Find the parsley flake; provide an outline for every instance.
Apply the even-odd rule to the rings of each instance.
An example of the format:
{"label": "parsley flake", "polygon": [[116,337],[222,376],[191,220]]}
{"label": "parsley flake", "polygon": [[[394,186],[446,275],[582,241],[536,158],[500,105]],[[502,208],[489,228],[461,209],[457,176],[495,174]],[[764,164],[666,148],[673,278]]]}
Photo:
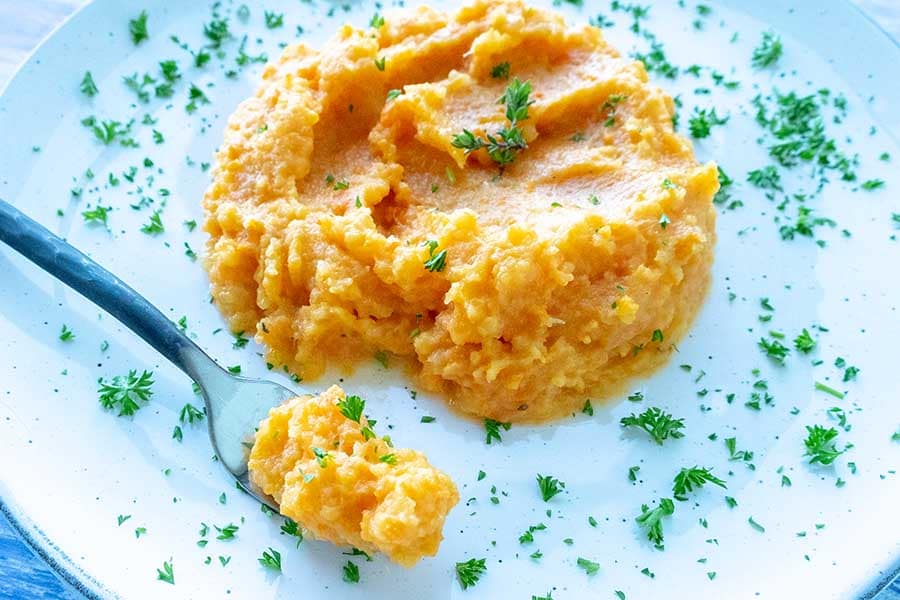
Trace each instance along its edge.
{"label": "parsley flake", "polygon": [[511,423],[506,423],[487,418],[484,418],[484,426],[486,434],[486,438],[485,440],[487,445],[491,445],[493,441],[502,442],[501,432],[501,428],[504,430],[509,431],[511,427]]}
{"label": "parsley flake", "polygon": [[91,98],[97,95],[99,91],[93,79],[92,75],[90,71],[86,71],[81,82],[80,87],[81,92],[86,96]]}
{"label": "parsley flake", "polygon": [[680,430],[684,428],[683,419],[676,419],[670,414],[664,412],[660,409],[656,407],[650,407],[639,415],[633,414],[620,420],[620,424],[624,427],[637,427],[647,432],[656,443],[662,445],[664,440],[669,438],[676,439],[684,437],[684,433]]}
{"label": "parsley flake", "polygon": [[544,502],[549,502],[554,497],[562,492],[565,487],[565,483],[552,476],[546,476],[538,474],[536,478],[539,490],[542,498]]}
{"label": "parsley flake", "polygon": [[463,590],[476,585],[480,578],[486,571],[486,559],[472,559],[456,563],[455,567],[458,579]]}
{"label": "parsley flake", "polygon": [[149,36],[147,26],[148,15],[146,11],[142,11],[138,17],[133,19],[129,20],[129,31],[134,45],[137,45],[144,41],[149,39]]}
{"label": "parsley flake", "polygon": [[761,69],[771,66],[777,63],[781,56],[783,51],[782,43],[779,36],[770,30],[763,33],[760,45],[755,48],[752,55],[751,63],[754,68]]}
{"label": "parsley flake", "polygon": [[726,483],[714,475],[709,468],[700,468],[695,466],[690,468],[682,468],[679,473],[675,476],[673,484],[673,495],[676,500],[683,501],[687,500],[686,493],[693,491],[695,487],[698,489],[707,483],[711,483],[720,487],[727,489]]}
{"label": "parsley flake", "polygon": [[277,551],[270,547],[269,546],[268,550],[263,552],[262,557],[258,559],[259,563],[266,568],[280,573],[282,572],[281,559],[281,554]]}
{"label": "parsley flake", "polygon": [[654,543],[656,547],[661,549],[664,540],[664,536],[662,526],[662,518],[673,514],[675,509],[673,500],[668,498],[660,498],[658,506],[651,510],[645,503],[641,507],[641,514],[635,519],[639,526],[645,529],[648,540]]}

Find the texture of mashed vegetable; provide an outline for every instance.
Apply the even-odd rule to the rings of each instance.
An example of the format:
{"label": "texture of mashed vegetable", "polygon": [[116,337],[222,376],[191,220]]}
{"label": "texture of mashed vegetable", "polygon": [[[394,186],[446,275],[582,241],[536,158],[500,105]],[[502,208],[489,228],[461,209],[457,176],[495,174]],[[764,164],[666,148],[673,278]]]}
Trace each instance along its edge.
{"label": "texture of mashed vegetable", "polygon": [[358,423],[344,415],[338,405],[346,396],[339,387],[333,386],[317,397],[299,397],[271,410],[257,431],[249,462],[250,481],[277,501],[282,514],[295,520],[312,537],[358,548],[368,552],[381,552],[397,563],[409,567],[425,556],[434,556],[438,549],[446,516],[459,500],[457,489],[449,476],[430,465],[424,455],[413,450],[392,448],[381,438],[362,435],[369,422],[363,414]]}
{"label": "texture of mashed vegetable", "polygon": [[[514,1],[476,0],[450,15],[424,7],[386,13],[383,27],[365,30],[345,26],[320,50],[294,44],[266,68],[260,88],[231,115],[204,204],[210,237],[206,262],[215,301],[235,331],[253,332],[269,349],[267,360],[311,380],[331,364],[348,368],[381,352],[406,365],[421,387],[438,392],[461,411],[505,421],[535,421],[569,414],[589,399],[615,394],[630,377],[648,372],[666,359],[702,304],[709,282],[715,234],[712,198],[719,187],[716,166],[697,164],[690,141],[673,130],[673,99],[648,82],[643,64],[622,57],[594,26],[567,27],[560,16]],[[450,141],[465,128],[483,136],[507,124],[498,100],[513,77],[533,85],[529,118],[521,124],[529,146],[502,173],[482,150],[467,156]],[[424,265],[433,252],[447,251],[444,269],[428,270]]]}

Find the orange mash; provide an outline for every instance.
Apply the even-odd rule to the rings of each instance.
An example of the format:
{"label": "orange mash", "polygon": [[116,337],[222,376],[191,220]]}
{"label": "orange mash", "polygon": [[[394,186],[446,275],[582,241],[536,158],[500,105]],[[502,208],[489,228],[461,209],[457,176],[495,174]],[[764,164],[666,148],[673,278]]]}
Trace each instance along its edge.
{"label": "orange mash", "polygon": [[449,476],[430,465],[424,455],[412,450],[393,448],[385,439],[374,436],[373,427],[362,413],[362,406],[355,415],[351,406],[360,399],[346,396],[339,387],[333,386],[317,397],[299,397],[273,409],[258,429],[249,460],[250,481],[278,503],[282,514],[295,520],[312,537],[358,548],[368,552],[382,552],[395,562],[410,568],[424,556],[434,556],[438,549],[446,516],[459,500],[457,489]]}
{"label": "orange mash", "polygon": [[[708,286],[715,238],[712,198],[718,188],[716,166],[697,164],[690,141],[673,129],[673,99],[648,81],[643,64],[621,56],[594,26],[567,26],[559,15],[512,0],[475,0],[451,15],[425,7],[387,12],[379,29],[344,26],[318,51],[296,43],[266,68],[261,85],[231,116],[204,201],[209,239],[206,262],[215,302],[234,329],[253,333],[268,349],[268,360],[311,380],[331,364],[347,369],[382,352],[406,366],[422,388],[439,393],[461,411],[503,421],[537,421],[569,414],[586,400],[615,394],[628,379],[648,372],[666,360],[702,304]],[[499,99],[514,79],[531,85],[527,118],[518,123],[526,145],[503,170],[483,149],[468,154],[452,142],[464,129],[483,139],[509,124]]]}

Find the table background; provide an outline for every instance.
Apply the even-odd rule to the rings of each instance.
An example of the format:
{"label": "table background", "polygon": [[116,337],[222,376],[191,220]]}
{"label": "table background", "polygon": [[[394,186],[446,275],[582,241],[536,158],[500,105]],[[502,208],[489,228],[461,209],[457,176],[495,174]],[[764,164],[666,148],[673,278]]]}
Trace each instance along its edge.
{"label": "table background", "polygon": [[[16,68],[39,42],[46,35],[66,17],[88,0],[0,0],[0,88],[12,76]],[[0,598],[15,600],[74,600],[76,596],[66,591],[47,567],[24,546],[1,514],[0,517]],[[900,2],[896,0],[853,0],[895,38],[900,40]],[[878,596],[877,600],[900,600],[900,578],[891,587]]]}

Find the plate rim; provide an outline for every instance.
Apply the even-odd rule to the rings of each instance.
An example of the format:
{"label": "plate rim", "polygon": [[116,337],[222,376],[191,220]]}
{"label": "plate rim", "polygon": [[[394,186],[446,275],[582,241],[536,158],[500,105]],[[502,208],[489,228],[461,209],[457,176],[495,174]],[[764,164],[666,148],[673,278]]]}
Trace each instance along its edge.
{"label": "plate rim", "polygon": [[[27,548],[48,567],[68,591],[86,600],[122,600],[121,596],[107,588],[77,564],[61,549],[29,518],[24,510],[11,501],[6,501],[0,492],[0,513]],[[94,5],[98,0],[87,0],[44,35],[41,39],[21,60],[5,83],[0,88],[1,99],[10,87],[19,77],[24,69],[55,35],[90,6]],[[860,595],[858,600],[872,600],[896,580],[900,581],[900,555],[896,555],[893,563],[882,575],[871,581]],[[893,36],[877,21],[852,0],[839,0],[842,4],[856,14],[900,52],[900,40]]]}

